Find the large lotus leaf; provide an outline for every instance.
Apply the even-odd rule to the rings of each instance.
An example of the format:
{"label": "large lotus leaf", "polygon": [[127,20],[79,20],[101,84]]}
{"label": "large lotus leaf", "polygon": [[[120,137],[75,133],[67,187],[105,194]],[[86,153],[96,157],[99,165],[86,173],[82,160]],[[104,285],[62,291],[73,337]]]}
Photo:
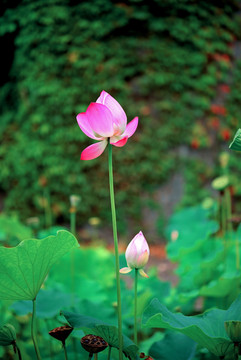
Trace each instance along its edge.
{"label": "large lotus leaf", "polygon": [[197,316],[185,316],[180,313],[173,313],[170,311],[156,299],[154,299],[144,312],[143,319],[143,323],[145,327],[158,328],[164,328],[172,330],[176,330],[191,338],[192,339],[202,346],[206,348],[217,356],[224,356],[231,343],[226,333],[224,326],[224,322],[227,320],[241,320],[241,314],[240,310],[241,306],[241,295],[240,295],[227,310],[213,309],[204,313],[203,315]]}
{"label": "large lotus leaf", "polygon": [[153,360],[168,360],[172,359],[185,360],[192,360],[195,355],[197,343],[188,337],[180,333],[174,333],[170,332],[165,335],[165,338],[159,341],[154,343],[151,347],[149,351],[149,355],[155,359]]}
{"label": "large lotus leaf", "polygon": [[229,147],[230,149],[238,151],[241,151],[241,129],[238,129],[236,133],[232,142]]}
{"label": "large lotus leaf", "polygon": [[52,265],[66,253],[78,245],[77,241],[71,233],[66,231],[59,231],[56,236],[50,236],[42,240],[34,239],[24,240],[17,247],[10,248],[0,247],[0,276],[1,280],[0,285],[0,299],[13,300],[33,300],[36,296],[48,273]]}
{"label": "large lotus leaf", "polygon": [[[75,328],[81,328],[90,331],[94,334],[100,336],[112,347],[118,349],[118,328],[115,326],[105,324],[103,321],[90,317],[79,314],[63,311],[62,313],[71,326]],[[123,335],[123,353],[132,360],[136,360],[137,358],[138,347],[127,337]]]}

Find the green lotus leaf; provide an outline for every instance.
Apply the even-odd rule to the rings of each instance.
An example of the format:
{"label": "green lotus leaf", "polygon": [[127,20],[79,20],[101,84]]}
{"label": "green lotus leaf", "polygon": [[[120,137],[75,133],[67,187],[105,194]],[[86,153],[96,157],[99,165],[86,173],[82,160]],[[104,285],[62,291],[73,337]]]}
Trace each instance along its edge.
{"label": "green lotus leaf", "polygon": [[236,133],[232,142],[229,147],[230,149],[238,151],[241,151],[241,129],[238,129]]}
{"label": "green lotus leaf", "polygon": [[200,294],[201,296],[210,297],[227,297],[231,294],[232,294],[233,290],[237,290],[234,292],[237,297],[238,292],[239,294],[240,274],[238,273],[232,274],[226,273],[228,274],[224,274],[217,279],[212,281],[208,284],[200,288]]}
{"label": "green lotus leaf", "polygon": [[0,328],[0,345],[2,346],[6,346],[10,345],[14,343],[16,339],[16,332],[14,327],[10,324],[6,324]]}
{"label": "green lotus leaf", "polygon": [[31,239],[22,241],[18,246],[11,248],[0,247],[0,276],[1,280],[0,285],[0,299],[7,300],[34,300],[52,265],[71,249],[78,246],[78,243],[74,236],[69,232],[65,231],[59,231],[56,236],[50,236],[44,239]]}
{"label": "green lotus leaf", "polygon": [[224,356],[232,344],[225,331],[224,322],[228,320],[241,320],[241,315],[240,311],[241,303],[241,295],[231,304],[228,310],[212,309],[199,316],[185,316],[180,313],[173,313],[170,311],[156,299],[154,299],[144,312],[143,319],[143,323],[145,327],[156,328],[164,328],[178,331],[192,339],[202,346],[206,348],[217,356]]}
{"label": "green lotus leaf", "polygon": [[190,360],[194,358],[196,350],[197,343],[188,337],[180,333],[169,332],[165,336],[165,338],[159,341],[154,343],[151,347],[149,351],[150,356],[157,360],[159,359],[166,360],[174,359],[183,360]]}
{"label": "green lotus leaf", "polygon": [[[87,330],[96,335],[101,337],[112,347],[118,349],[118,328],[115,326],[105,324],[103,321],[90,317],[79,314],[77,314],[70,312],[62,311],[61,313],[66,319],[71,326],[75,328],[81,328]],[[131,360],[137,360],[138,347],[127,337],[123,334],[123,354]]]}

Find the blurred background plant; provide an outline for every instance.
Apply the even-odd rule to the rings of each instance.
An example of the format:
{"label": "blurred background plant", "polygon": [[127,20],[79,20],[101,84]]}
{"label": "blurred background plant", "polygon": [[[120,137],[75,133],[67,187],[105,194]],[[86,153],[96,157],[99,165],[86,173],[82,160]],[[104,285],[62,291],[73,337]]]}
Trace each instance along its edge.
{"label": "blurred background plant", "polygon": [[[157,192],[161,185],[167,183],[173,174],[180,174],[183,185],[180,196],[175,194],[171,209],[175,206],[193,205],[211,192],[210,181],[222,171],[217,160],[222,147],[227,148],[228,142],[238,127],[240,92],[241,61],[235,61],[234,47],[240,37],[240,20],[237,1],[203,1],[195,2],[187,0],[150,1],[138,0],[121,1],[99,0],[88,1],[60,0],[3,0],[1,6],[0,39],[3,56],[0,99],[1,105],[0,140],[0,204],[8,212],[16,212],[22,220],[35,216],[39,217],[41,224],[65,223],[69,216],[69,195],[74,194],[81,195],[81,205],[78,210],[77,226],[85,224],[90,217],[98,216],[104,225],[110,221],[106,152],[99,161],[79,162],[80,152],[89,144],[89,140],[79,129],[75,119],[76,114],[85,110],[91,100],[97,98],[103,88],[110,93],[125,107],[129,121],[138,114],[140,121],[138,131],[122,151],[114,150],[114,163],[119,229],[125,232],[131,222],[133,234],[139,230],[139,222],[143,215],[143,207],[153,212],[159,234],[163,234],[168,206],[158,199]],[[230,161],[234,176],[241,166],[233,152]],[[235,187],[236,195],[240,198],[240,191]]]}

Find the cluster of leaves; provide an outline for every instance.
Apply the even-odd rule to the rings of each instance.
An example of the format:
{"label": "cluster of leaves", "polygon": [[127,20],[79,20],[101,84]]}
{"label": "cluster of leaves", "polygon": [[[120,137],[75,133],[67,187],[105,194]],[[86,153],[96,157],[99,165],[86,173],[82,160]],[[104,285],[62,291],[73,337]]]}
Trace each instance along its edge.
{"label": "cluster of leaves", "polygon": [[[217,219],[217,210],[215,205],[208,209],[200,205],[198,206],[189,208],[180,211],[173,215],[167,230],[167,235],[170,240],[167,246],[167,253],[170,260],[178,262],[178,266],[176,272],[179,278],[179,282],[173,293],[173,298],[177,301],[171,305],[176,306],[184,312],[188,314],[198,311],[207,309],[218,304],[219,308],[227,308],[239,293],[241,277],[239,259],[240,253],[240,226],[234,231],[222,234],[219,229],[219,223],[213,219]],[[195,304],[198,297],[201,301],[197,309],[195,309]]]}
{"label": "cluster of leaves", "polygon": [[[2,47],[7,46],[8,50],[5,60],[5,75],[2,80],[1,105],[2,111],[0,129],[1,190],[8,194],[5,203],[6,209],[16,209],[23,218],[31,215],[33,208],[36,215],[42,211],[42,199],[41,176],[46,178],[53,213],[57,217],[68,216],[68,196],[73,193],[81,194],[82,201],[80,221],[84,222],[93,213],[107,220],[110,215],[107,211],[108,197],[106,154],[96,161],[79,162],[80,151],[88,144],[88,140],[75,123],[76,114],[85,110],[88,104],[96,99],[103,88],[110,93],[125,107],[129,120],[138,114],[141,120],[138,132],[122,151],[115,148],[115,177],[120,218],[125,219],[128,215],[134,218],[140,215],[141,193],[156,186],[166,179],[171,170],[176,169],[178,163],[177,154],[171,151],[181,144],[194,145],[193,140],[201,137],[204,146],[209,145],[204,126],[195,126],[210,111],[211,101],[215,94],[217,84],[224,81],[230,62],[231,50],[229,46],[238,27],[238,20],[231,21],[238,6],[235,1],[201,1],[197,2],[183,1],[138,1],[132,0],[119,2],[96,0],[89,2],[50,0],[37,1],[19,0],[11,2],[3,1],[1,24]],[[96,202],[96,193],[103,201]]]}
{"label": "cluster of leaves", "polygon": [[[104,338],[112,348],[111,359],[116,360],[118,356],[118,335],[116,325],[116,292],[114,270],[114,255],[103,247],[77,247],[77,242],[73,235],[65,231],[59,231],[56,236],[49,236],[41,240],[34,239],[21,241],[16,248],[0,247],[1,268],[0,301],[1,313],[0,324],[12,324],[0,327],[0,345],[4,346],[0,353],[3,358],[9,353],[9,345],[18,346],[26,360],[34,357],[33,349],[30,339],[30,329],[32,306],[30,300],[36,299],[38,323],[38,340],[41,352],[45,359],[49,359],[54,355],[57,360],[63,356],[60,344],[48,335],[48,330],[68,322],[75,329],[66,343],[70,359],[75,358],[76,352],[85,358],[86,354],[78,340],[87,333],[93,333]],[[229,242],[225,244],[212,236],[218,229],[218,222],[209,219],[213,217],[216,209],[197,206],[174,214],[167,229],[167,234],[171,239],[167,249],[169,258],[175,261],[181,260],[177,271],[180,279],[177,289],[171,289],[170,284],[161,282],[158,278],[155,269],[149,269],[150,279],[139,278],[138,313],[139,320],[144,311],[143,320],[144,327],[140,332],[140,350],[150,355],[154,360],[175,358],[179,355],[180,360],[203,358],[203,350],[197,349],[197,343],[222,359],[227,354],[232,360],[233,344],[225,332],[224,325],[225,320],[239,320],[241,297],[237,297],[241,280],[240,273],[235,266],[236,260],[233,239],[240,238],[240,228],[225,239]],[[125,300],[122,304],[124,343],[124,353],[130,360],[137,360],[138,347],[126,336],[131,337],[133,332],[133,295],[127,282],[122,279],[121,284],[122,296]],[[16,220],[1,216],[2,232],[1,237],[4,245],[32,232]],[[228,310],[212,309],[201,316],[185,316],[179,313],[171,312],[176,308],[190,314],[194,311],[193,302],[200,296],[205,297],[205,308],[213,307],[219,301],[221,307],[226,308],[235,300]],[[171,331],[164,334],[158,331],[152,334],[148,328],[164,328]],[[99,360],[106,359],[106,351],[99,355]],[[123,254],[120,259],[120,267],[126,263]],[[212,359],[211,355],[205,354],[205,359]],[[13,324],[17,332],[12,330]],[[152,298],[157,298],[149,304]],[[176,334],[173,330],[181,333]]]}
{"label": "cluster of leaves", "polygon": [[[1,314],[0,321],[0,326],[7,323],[13,324],[16,329],[19,346],[26,360],[34,358],[30,335],[30,329],[32,306],[31,302],[36,296],[36,303],[38,322],[38,336],[41,352],[46,360],[53,354],[61,359],[61,348],[54,339],[50,338],[47,331],[57,326],[62,325],[65,319],[59,316],[61,310],[66,319],[75,329],[72,335],[72,339],[78,340],[86,333],[94,333],[103,337],[114,348],[118,348],[116,321],[116,289],[114,271],[114,255],[102,246],[75,249],[77,243],[73,235],[66,231],[58,231],[56,236],[51,235],[40,240],[34,239],[21,241],[18,246],[11,248],[0,246],[0,270],[1,274],[0,301]],[[157,277],[155,269],[149,270],[151,276],[146,287],[146,279],[139,279],[139,295],[138,314],[139,318],[150,300],[154,297],[164,298],[170,295],[170,284],[161,282]],[[121,284],[122,295],[125,300],[122,305],[123,321],[123,333],[131,338],[133,331],[133,295],[128,284],[122,279]],[[20,228],[20,223],[13,219],[1,216],[0,221],[6,226],[2,230],[2,237],[3,245],[11,244],[17,237],[14,231],[16,223],[16,233]],[[136,359],[137,347],[125,335],[124,340],[124,351],[132,360]],[[74,352],[78,351],[84,358],[86,353],[80,346],[79,340],[73,348],[71,339],[67,344],[70,355],[74,359]],[[22,226],[20,237],[30,229]],[[121,258],[121,267],[125,264],[124,254]],[[117,350],[113,349],[113,360],[118,354]],[[72,251],[62,257],[72,247]],[[0,356],[4,357],[2,348]],[[2,339],[0,330],[0,346]],[[53,268],[49,271],[50,267],[54,264]],[[28,345],[23,347],[23,342]],[[102,355],[106,358],[106,352]]]}

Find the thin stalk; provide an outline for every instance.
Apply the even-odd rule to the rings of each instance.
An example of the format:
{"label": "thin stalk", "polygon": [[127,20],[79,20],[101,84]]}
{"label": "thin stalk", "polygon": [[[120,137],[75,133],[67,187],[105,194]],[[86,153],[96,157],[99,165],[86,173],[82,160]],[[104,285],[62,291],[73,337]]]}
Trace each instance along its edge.
{"label": "thin stalk", "polygon": [[70,210],[70,224],[71,232],[75,237],[76,235],[76,209],[72,208]]}
{"label": "thin stalk", "polygon": [[113,175],[112,152],[112,146],[109,142],[108,145],[108,154],[109,176],[110,198],[111,204],[112,222],[113,230],[113,234],[115,253],[115,264],[116,276],[117,296],[117,300],[118,322],[118,329],[119,351],[119,360],[123,360],[123,355],[122,351],[123,351],[122,328],[121,302],[120,278],[119,267],[120,269],[119,262],[118,239],[117,232],[116,212],[115,207],[114,188]]}
{"label": "thin stalk", "polygon": [[96,352],[94,355],[94,360],[98,360],[98,354]]}
{"label": "thin stalk", "polygon": [[134,341],[137,346],[138,343],[138,338],[137,321],[137,292],[138,276],[138,269],[135,269],[135,279],[134,290],[135,288],[134,295]]}
{"label": "thin stalk", "polygon": [[67,352],[64,340],[63,342],[63,347],[65,356],[65,360],[68,360]]}
{"label": "thin stalk", "polygon": [[[71,280],[71,303],[72,307],[74,306],[75,294],[75,249],[72,249],[70,253],[70,262],[71,270],[70,268]],[[75,237],[76,235],[76,209],[75,207],[71,207],[70,212],[70,226],[71,232]]]}
{"label": "thin stalk", "polygon": [[231,198],[230,190],[229,188],[225,188],[225,200],[226,204],[227,220],[227,228],[231,233],[232,229],[232,223],[230,221],[232,213],[232,209]]}
{"label": "thin stalk", "polygon": [[237,360],[239,359],[239,347],[238,343],[234,343],[234,359]]}
{"label": "thin stalk", "polygon": [[36,298],[32,300],[33,306],[32,316],[31,327],[31,333],[32,339],[34,346],[36,354],[38,360],[41,360],[41,356],[39,350],[36,335]]}
{"label": "thin stalk", "polygon": [[22,358],[20,350],[16,342],[16,340],[13,345],[15,353],[16,353],[17,350],[18,358],[20,360],[22,360]]}
{"label": "thin stalk", "polygon": [[52,226],[52,215],[50,201],[50,195],[48,187],[44,188],[44,192],[45,206],[45,224],[46,228],[48,228]]}
{"label": "thin stalk", "polygon": [[112,348],[110,345],[108,348],[108,355],[107,360],[110,360],[111,352]]}

